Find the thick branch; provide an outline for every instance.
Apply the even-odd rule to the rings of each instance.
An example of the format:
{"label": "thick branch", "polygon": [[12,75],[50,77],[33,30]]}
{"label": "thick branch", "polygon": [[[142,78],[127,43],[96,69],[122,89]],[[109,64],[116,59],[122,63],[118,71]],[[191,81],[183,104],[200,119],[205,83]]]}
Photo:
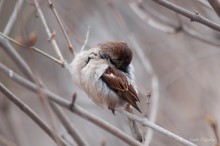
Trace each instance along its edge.
{"label": "thick branch", "polygon": [[[80,107],[76,105],[72,106],[72,103],[57,95],[53,93],[46,89],[41,88],[35,84],[23,78],[2,64],[0,62],[0,70],[4,73],[9,77],[21,85],[35,92],[41,91],[44,94],[51,100],[55,102],[59,105],[67,109],[85,119],[104,129],[125,142],[130,145],[139,146],[143,146],[142,144],[136,141],[129,136],[127,135],[117,128],[109,124],[103,120],[96,116],[89,113]],[[144,122],[141,124],[143,124],[164,134],[175,139],[183,144],[190,146],[196,146],[196,145],[172,133],[147,120],[146,118],[142,118],[132,114],[126,116],[138,122]],[[123,113],[121,114],[125,114],[127,113]]]}
{"label": "thick branch", "polygon": [[131,114],[128,112],[124,110],[120,109],[117,109],[115,110],[122,114],[140,123],[145,126],[147,126],[161,133],[163,133],[163,134],[172,138],[187,146],[197,146],[191,142],[186,140],[179,136],[174,134],[167,130],[153,123],[146,118],[142,118],[135,115]]}
{"label": "thick branch", "polygon": [[96,116],[91,114],[80,107],[76,105],[72,106],[75,108],[71,109],[70,108],[70,107],[72,104],[64,98],[57,95],[53,93],[46,89],[41,88],[35,84],[25,79],[14,72],[2,64],[0,62],[0,70],[4,73],[9,77],[21,85],[25,87],[34,92],[37,92],[41,91],[41,93],[45,94],[51,100],[61,106],[67,109],[83,118],[104,129],[115,136],[120,139],[126,143],[130,145],[139,146],[143,146],[142,144],[136,141],[131,137],[126,134],[117,128],[108,123],[100,118]]}
{"label": "thick branch", "polygon": [[216,24],[218,23],[213,22],[202,16],[197,12],[194,13],[185,9],[170,2],[166,0],[152,0],[155,2],[171,10],[184,16],[188,18],[192,21],[194,21],[200,23],[209,27],[215,30],[220,31],[220,25]]}
{"label": "thick branch", "polygon": [[49,126],[37,115],[31,108],[24,103],[15,95],[1,83],[0,84],[0,91],[7,97],[18,107],[25,113],[43,130],[44,130],[56,143],[58,139],[59,141],[62,145],[63,146],[68,146],[68,144],[55,133],[52,132],[52,130],[50,130]]}
{"label": "thick branch", "polygon": [[75,141],[79,146],[88,146],[87,142],[85,141],[75,129],[69,120],[65,115],[62,110],[62,109],[59,108],[55,103],[51,102],[49,102],[53,110],[56,114],[62,123],[65,128],[68,132],[69,134]]}

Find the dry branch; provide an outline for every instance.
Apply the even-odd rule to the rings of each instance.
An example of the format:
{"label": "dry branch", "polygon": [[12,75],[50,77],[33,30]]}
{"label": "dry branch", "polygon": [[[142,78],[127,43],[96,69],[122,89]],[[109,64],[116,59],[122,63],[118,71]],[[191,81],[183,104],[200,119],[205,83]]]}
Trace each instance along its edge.
{"label": "dry branch", "polygon": [[68,146],[68,144],[55,133],[51,130],[50,129],[48,125],[34,112],[31,108],[24,103],[14,94],[8,89],[0,82],[0,91],[7,97],[18,107],[25,113],[46,133],[56,142],[57,142],[57,139],[61,144],[63,146]]}
{"label": "dry branch", "polygon": [[[109,124],[103,120],[96,116],[89,113],[83,109],[79,106],[75,105],[72,108],[72,103],[57,95],[53,93],[46,89],[44,89],[29,81],[20,76],[2,64],[0,62],[0,70],[16,82],[34,92],[36,92],[40,91],[47,96],[52,101],[76,114],[85,119],[100,127],[104,129],[112,134],[125,142],[130,145],[139,146],[143,146],[143,145],[129,136],[127,135],[117,128]],[[183,144],[190,146],[196,146],[196,145],[172,133],[147,120],[149,122],[145,122],[147,118],[143,118],[136,116],[132,114],[130,116],[129,114],[126,116],[138,122],[140,122],[144,121],[145,125],[150,127],[151,128],[156,129],[160,132],[168,136],[173,138]],[[122,112],[124,113],[122,114],[126,113],[128,112]]]}
{"label": "dry branch", "polygon": [[131,114],[130,113],[125,111],[121,109],[117,109],[115,110],[124,115],[125,115],[125,116],[135,120],[136,121],[140,123],[144,126],[147,126],[167,136],[172,138],[181,143],[184,145],[189,146],[196,146],[195,144],[187,140],[182,138],[183,137],[178,136],[163,128],[153,123],[146,118],[141,118],[135,115]]}
{"label": "dry branch", "polygon": [[50,30],[45,18],[41,9],[39,5],[38,0],[34,0],[35,6],[40,18],[42,22],[46,32],[48,36],[48,38],[50,38],[52,39],[50,40],[52,41],[50,41],[58,57],[61,62],[65,62],[65,61],[63,57],[57,44],[57,43],[54,38],[52,38],[50,37],[52,36],[52,34],[51,30]]}
{"label": "dry branch", "polygon": [[209,27],[215,30],[220,31],[220,25],[216,24],[218,23],[213,22],[202,16],[197,12],[194,13],[185,9],[170,2],[166,0],[151,0],[171,10],[184,16],[188,18],[193,22],[194,21],[200,23]]}
{"label": "dry branch", "polygon": [[59,24],[62,31],[64,35],[66,40],[67,40],[69,51],[70,49],[70,52],[74,53],[74,49],[68,36],[65,30],[62,22],[57,12],[53,3],[52,4],[52,0],[48,0],[49,6],[56,18],[58,23]]}
{"label": "dry branch", "polygon": [[51,102],[49,102],[53,110],[63,125],[69,134],[73,139],[79,146],[88,146],[87,142],[85,141],[75,129],[75,127],[71,124],[70,120],[66,117],[62,110],[62,109],[59,108],[55,103]]}
{"label": "dry branch", "polygon": [[40,91],[41,91],[41,93],[47,96],[48,96],[49,99],[61,106],[67,109],[85,119],[91,122],[112,134],[126,143],[130,145],[140,146],[144,146],[143,145],[135,140],[131,137],[126,134],[117,128],[113,126],[105,121],[96,116],[91,114],[80,107],[76,105],[73,106],[73,109],[70,108],[72,104],[72,103],[66,100],[62,97],[60,97],[46,89],[41,88],[35,84],[25,79],[14,72],[2,64],[0,62],[0,70],[16,82],[30,90],[37,93]]}
{"label": "dry branch", "polygon": [[24,0],[18,0],[12,13],[7,24],[6,24],[5,28],[3,32],[5,35],[10,35],[8,34],[12,31],[11,30],[13,27],[18,15],[20,10],[21,10]]}

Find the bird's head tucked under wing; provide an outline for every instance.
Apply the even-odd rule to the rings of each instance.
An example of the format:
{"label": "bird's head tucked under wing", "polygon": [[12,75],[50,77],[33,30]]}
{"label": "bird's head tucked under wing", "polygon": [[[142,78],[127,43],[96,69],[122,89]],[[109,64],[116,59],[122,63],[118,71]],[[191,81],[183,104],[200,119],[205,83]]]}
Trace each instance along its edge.
{"label": "bird's head tucked under wing", "polygon": [[99,53],[101,58],[105,59],[109,59],[109,60],[116,68],[121,69],[125,69],[131,62],[133,55],[132,51],[131,50],[127,44],[128,43],[122,42],[105,42],[107,43],[99,44],[98,47],[100,48],[100,52]]}

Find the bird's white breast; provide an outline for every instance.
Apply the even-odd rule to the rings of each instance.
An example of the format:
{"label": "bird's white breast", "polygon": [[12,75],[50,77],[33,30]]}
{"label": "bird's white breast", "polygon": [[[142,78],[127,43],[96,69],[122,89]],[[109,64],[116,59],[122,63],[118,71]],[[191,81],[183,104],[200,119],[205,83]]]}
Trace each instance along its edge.
{"label": "bird's white breast", "polygon": [[101,59],[95,60],[97,59],[91,59],[88,64],[83,66],[82,63],[83,63],[80,59],[80,53],[73,61],[71,64],[71,67],[73,79],[78,85],[78,86],[82,88],[92,100],[94,102],[98,105],[104,108],[108,107],[109,104],[117,106],[121,106],[126,102],[119,97],[108,87],[104,81],[100,78],[105,71],[108,67],[109,66],[106,62],[105,60]]}

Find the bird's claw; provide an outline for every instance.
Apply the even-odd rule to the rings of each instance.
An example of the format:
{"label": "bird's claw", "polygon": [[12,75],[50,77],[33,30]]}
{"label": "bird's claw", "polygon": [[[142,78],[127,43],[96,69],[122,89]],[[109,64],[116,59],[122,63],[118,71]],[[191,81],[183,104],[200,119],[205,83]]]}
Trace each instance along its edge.
{"label": "bird's claw", "polygon": [[115,111],[114,106],[110,105],[109,104],[108,109],[111,110],[114,115],[115,115]]}

